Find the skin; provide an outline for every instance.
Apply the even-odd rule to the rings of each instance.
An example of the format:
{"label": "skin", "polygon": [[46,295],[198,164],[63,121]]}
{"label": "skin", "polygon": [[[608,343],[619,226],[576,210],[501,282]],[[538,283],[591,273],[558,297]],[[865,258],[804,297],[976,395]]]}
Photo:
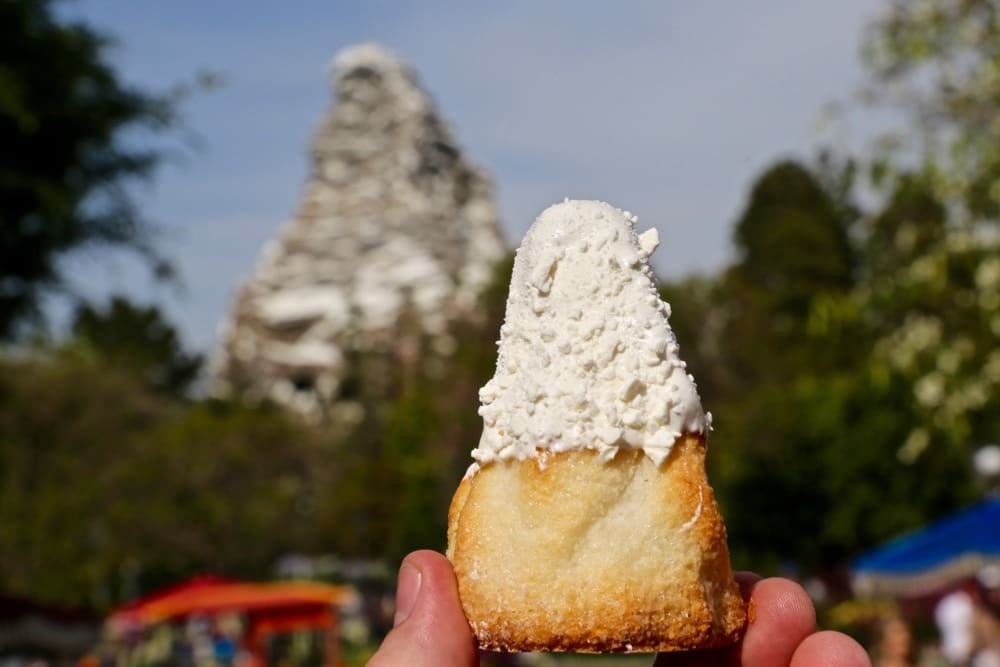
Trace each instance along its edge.
{"label": "skin", "polygon": [[[658,655],[653,667],[785,667],[871,667],[871,661],[862,647],[846,635],[835,632],[817,632],[815,613],[811,600],[801,586],[789,580],[777,578],[763,579],[750,573],[739,573],[736,577],[754,613],[742,643],[725,649]],[[401,565],[396,597],[397,611],[393,628],[369,663],[369,667],[476,667],[479,663],[475,641],[460,605],[455,578],[450,562],[436,551],[417,551],[407,556]]]}

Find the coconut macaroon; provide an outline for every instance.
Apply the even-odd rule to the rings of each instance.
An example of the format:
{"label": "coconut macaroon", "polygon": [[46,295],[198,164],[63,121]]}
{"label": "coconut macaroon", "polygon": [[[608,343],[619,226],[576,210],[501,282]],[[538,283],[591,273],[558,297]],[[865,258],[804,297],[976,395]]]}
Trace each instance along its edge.
{"label": "coconut macaroon", "polygon": [[515,259],[495,375],[480,391],[484,430],[472,464],[454,496],[449,514],[448,555],[454,565],[463,608],[482,649],[513,651],[670,651],[720,646],[737,641],[746,623],[746,607],[731,573],[725,528],[705,473],[705,436],[711,425],[668,323],[669,306],[659,298],[648,259],[659,243],[655,229],[637,236],[634,216],[601,202],[568,200],[545,210],[527,233]]}

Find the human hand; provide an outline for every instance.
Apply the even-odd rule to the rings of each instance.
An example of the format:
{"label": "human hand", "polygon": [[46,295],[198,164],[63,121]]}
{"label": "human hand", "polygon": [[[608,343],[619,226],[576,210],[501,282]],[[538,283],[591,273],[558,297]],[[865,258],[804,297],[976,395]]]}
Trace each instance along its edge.
{"label": "human hand", "polygon": [[[713,650],[660,654],[653,667],[708,667],[716,665],[729,667],[871,667],[871,662],[862,647],[846,635],[835,632],[816,632],[814,606],[802,587],[790,580],[775,578],[762,580],[755,575],[741,573],[737,578],[750,605],[752,619],[742,642],[734,646]],[[408,555],[401,565],[396,597],[397,610],[393,628],[369,663],[369,667],[474,667],[479,664],[476,642],[460,605],[455,578],[450,562],[442,555],[432,551],[418,551]]]}

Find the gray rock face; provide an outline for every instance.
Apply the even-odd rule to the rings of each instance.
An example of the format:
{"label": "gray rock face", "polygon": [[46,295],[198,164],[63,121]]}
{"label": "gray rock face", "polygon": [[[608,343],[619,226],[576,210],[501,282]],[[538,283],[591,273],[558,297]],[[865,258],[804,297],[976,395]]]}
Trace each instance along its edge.
{"label": "gray rock face", "polygon": [[230,319],[222,326],[222,346],[213,362],[214,389],[220,393],[238,392],[250,398],[270,398],[307,415],[321,414],[334,398],[346,370],[346,353],[353,347],[392,343],[383,339],[403,314],[416,317],[427,333],[445,337],[450,320],[469,315],[497,260],[506,252],[491,188],[486,176],[467,162],[410,68],[377,45],[366,44],[342,52],[334,59],[335,102],[314,136],[311,148],[311,171],[296,215],[262,251],[254,277],[239,291]]}

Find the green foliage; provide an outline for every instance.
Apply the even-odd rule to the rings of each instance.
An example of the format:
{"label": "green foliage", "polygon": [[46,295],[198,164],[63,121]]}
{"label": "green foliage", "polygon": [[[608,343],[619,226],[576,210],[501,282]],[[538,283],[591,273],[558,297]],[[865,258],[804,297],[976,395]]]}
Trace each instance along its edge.
{"label": "green foliage", "polygon": [[[1000,354],[1000,246],[997,223],[1000,212],[1000,32],[996,3],[989,0],[930,0],[926,2],[892,2],[866,35],[866,58],[876,99],[899,102],[914,122],[881,140],[867,161],[870,191],[882,199],[845,230],[857,249],[850,281],[812,279],[841,275],[829,266],[845,267],[841,233],[819,237],[831,225],[814,225],[812,238],[786,232],[796,215],[831,222],[830,210],[850,211],[851,206],[830,205],[792,168],[770,171],[756,186],[737,234],[741,262],[718,283],[720,319],[727,323],[709,347],[721,350],[715,361],[729,370],[727,381],[707,384],[707,397],[719,416],[713,462],[736,553],[748,564],[791,558],[819,569],[834,567],[849,555],[970,501],[974,494],[970,457],[977,446],[1000,438]],[[833,202],[850,197],[849,179],[830,179],[816,173]],[[784,293],[789,282],[802,288],[799,295]],[[768,529],[773,520],[780,520],[781,531]]]}
{"label": "green foliage", "polygon": [[936,447],[954,447],[965,451],[1000,437],[1000,426],[996,418],[1000,388],[1000,353],[996,352],[1000,330],[1000,148],[1000,31],[996,3],[988,0],[931,0],[919,3],[893,3],[883,17],[873,25],[865,44],[873,85],[904,101],[919,133],[905,144],[919,159],[908,161],[891,151],[876,155],[872,162],[888,201],[882,213],[871,217],[869,232],[872,276],[852,298],[864,325],[873,326],[876,339],[871,360],[873,372],[902,379],[911,387],[915,413],[914,424],[900,455],[910,462]]}
{"label": "green foliage", "polygon": [[86,600],[115,566],[108,542],[113,536],[101,516],[115,497],[105,492],[106,469],[163,416],[163,407],[152,395],[120,374],[71,361],[53,358],[48,360],[4,360],[0,374],[0,535],[0,589],[64,602]]}
{"label": "green foliage", "polygon": [[71,331],[76,341],[95,353],[103,363],[126,370],[146,379],[153,386],[177,394],[183,393],[196,378],[201,366],[201,357],[184,352],[177,330],[165,320],[156,306],[145,307],[134,305],[123,297],[114,296],[103,311],[89,304],[79,306],[74,316]]}
{"label": "green foliage", "polygon": [[[312,435],[278,412],[254,410],[223,404],[203,403],[181,411],[156,426],[131,453],[135,458],[117,469],[120,475],[115,481],[122,499],[132,499],[142,518],[141,525],[129,525],[133,533],[121,548],[134,550],[130,555],[139,562],[152,562],[174,574],[199,567],[262,577],[278,555],[302,545],[308,535],[309,499],[312,494],[311,471],[324,451]],[[120,519],[127,524],[137,518],[135,508]]]}
{"label": "green foliage", "polygon": [[137,250],[161,274],[170,268],[152,247],[153,227],[137,210],[127,188],[131,181],[148,177],[161,157],[155,150],[130,147],[121,139],[124,131],[139,128],[157,132],[172,124],[172,107],[168,101],[122,84],[107,59],[108,39],[83,25],[58,23],[52,16],[51,1],[2,0],[0,8],[0,158],[0,339],[12,336],[26,317],[37,316],[39,293],[61,283],[57,261],[69,251],[88,246],[116,246]]}
{"label": "green foliage", "polygon": [[820,178],[819,166],[814,170],[795,162],[782,161],[767,169],[755,183],[733,234],[739,256],[734,266],[726,272],[719,285],[718,363],[731,373],[727,388],[731,396],[739,396],[763,383],[788,383],[804,368],[832,367],[843,362],[835,356],[826,354],[806,335],[811,311],[818,300],[849,291],[854,281],[856,255],[849,240],[854,208],[847,194],[829,191]]}
{"label": "green foliage", "polygon": [[[920,2],[892,2],[885,13],[871,26],[865,41],[865,59],[870,71],[876,99],[897,102],[913,117],[917,137],[895,137],[883,145],[916,148],[923,170],[933,183],[936,196],[953,206],[951,222],[964,225],[994,225],[1000,213],[1000,98],[1000,23],[995,0],[927,0]],[[891,177],[903,163],[891,152],[877,156],[876,165]]]}
{"label": "green foliage", "polygon": [[[934,419],[921,402],[920,377],[912,372],[923,355],[946,356],[945,366],[965,367],[974,357],[966,357],[968,342],[953,350],[943,334],[950,325],[973,336],[977,345],[988,340],[982,317],[974,327],[961,304],[975,301],[977,258],[951,253],[947,262],[911,275],[905,291],[897,279],[899,270],[941,248],[944,210],[913,177],[904,181],[882,209],[856,222],[859,212],[851,200],[850,174],[822,161],[811,168],[785,162],[767,170],[754,186],[735,233],[741,253],[736,264],[717,278],[690,280],[662,289],[673,305],[672,323],[707,406],[717,415],[709,459],[710,473],[726,517],[736,565],[772,572],[788,560],[813,572],[834,572],[856,553],[972,500],[975,492],[970,473],[970,444],[960,438],[914,455],[914,426]],[[936,393],[944,404],[996,394],[959,390]]]}
{"label": "green foliage", "polygon": [[[780,560],[792,560],[808,571],[829,572],[863,550],[973,500],[973,488],[967,484],[969,461],[954,450],[940,449],[911,466],[902,466],[896,453],[910,426],[903,383],[881,388],[852,374],[816,378],[806,374],[789,389],[766,389],[745,404],[743,413],[736,412],[741,448],[721,487],[735,562],[773,572]],[[716,441],[713,456],[724,446]]]}
{"label": "green foliage", "polygon": [[740,257],[735,268],[741,280],[770,300],[771,315],[801,318],[807,313],[814,295],[846,289],[852,285],[853,253],[848,237],[848,225],[834,199],[807,168],[795,162],[785,161],[772,166],[759,177],[752,188],[749,201],[737,223],[734,236]]}
{"label": "green foliage", "polygon": [[120,599],[135,582],[153,584],[207,569],[233,574],[264,576],[277,554],[312,545],[309,521],[313,489],[311,472],[325,452],[319,440],[281,414],[214,403],[182,404],[154,390],[144,381],[119,368],[98,365],[76,355],[53,353],[0,361],[0,590],[55,602],[105,605]]}
{"label": "green foliage", "polygon": [[917,174],[904,173],[898,176],[887,202],[881,210],[867,221],[866,245],[864,252],[869,282],[889,281],[915,259],[934,250],[946,239],[946,208],[935,196],[931,186]]}

